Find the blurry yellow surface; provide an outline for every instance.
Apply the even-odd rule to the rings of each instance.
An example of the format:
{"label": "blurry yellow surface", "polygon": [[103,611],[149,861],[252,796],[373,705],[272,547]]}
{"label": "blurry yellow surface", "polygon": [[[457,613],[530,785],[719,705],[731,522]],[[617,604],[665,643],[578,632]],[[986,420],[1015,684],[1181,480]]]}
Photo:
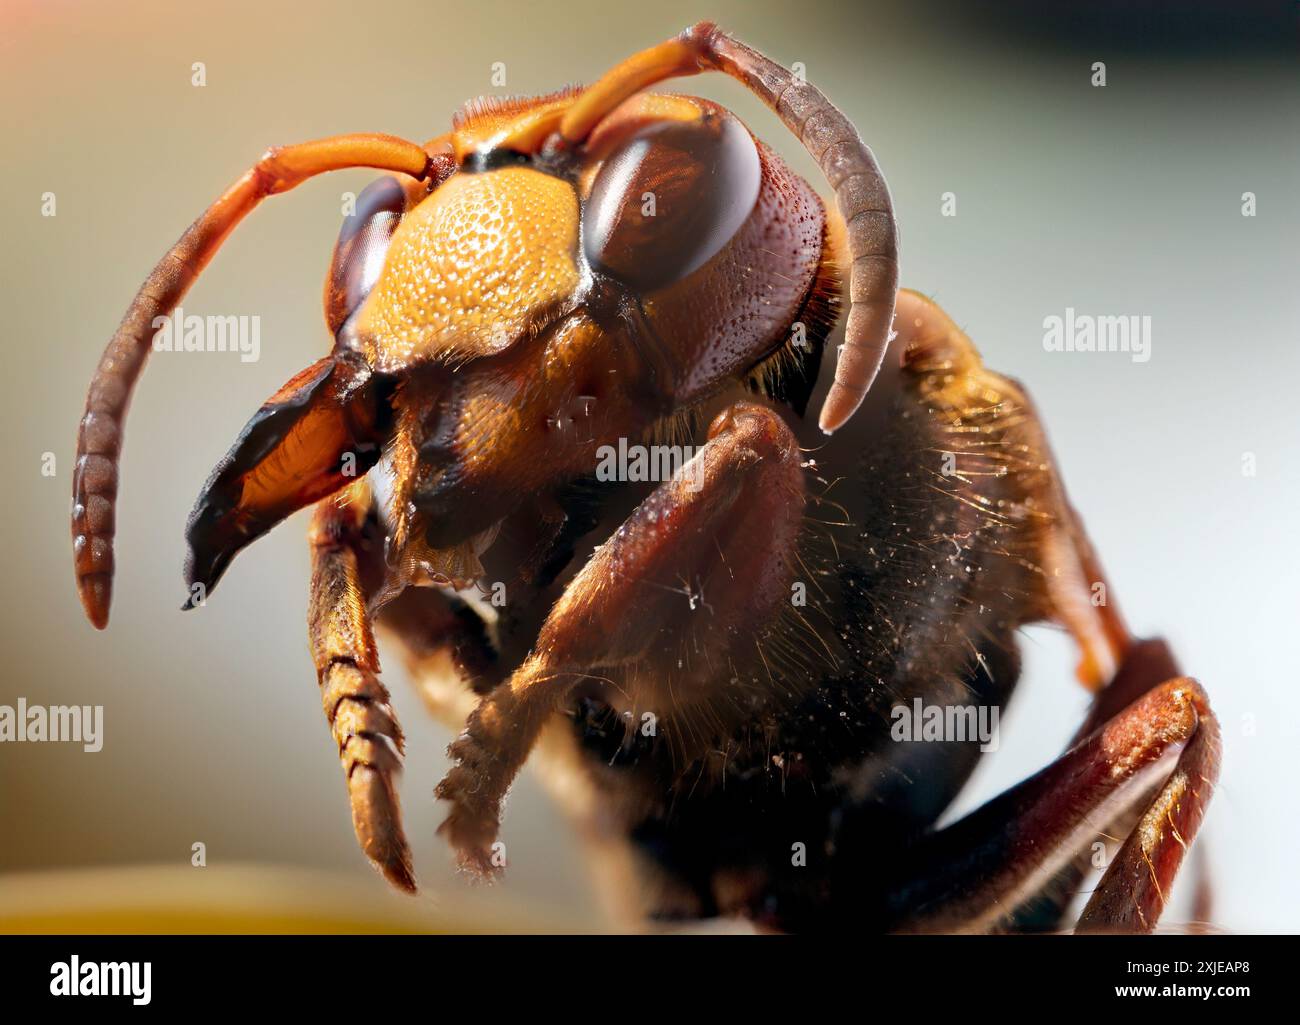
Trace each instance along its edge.
{"label": "blurry yellow surface", "polygon": [[0,876],[0,933],[102,934],[387,933],[529,933],[574,931],[578,925],[554,909],[528,908],[518,902],[508,914],[488,912],[476,904],[472,913],[464,897],[424,893],[412,899],[380,888],[366,875],[247,864],[221,868],[199,868],[157,865],[7,874]]}

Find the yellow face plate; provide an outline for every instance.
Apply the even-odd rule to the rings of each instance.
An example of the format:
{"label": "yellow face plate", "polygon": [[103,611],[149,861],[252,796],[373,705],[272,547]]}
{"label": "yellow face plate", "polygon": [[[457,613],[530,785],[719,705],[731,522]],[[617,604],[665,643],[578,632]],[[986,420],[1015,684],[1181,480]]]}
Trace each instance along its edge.
{"label": "yellow face plate", "polygon": [[579,202],[573,186],[555,177],[524,167],[508,167],[482,173],[458,173],[405,216],[394,237],[386,258],[385,271],[359,312],[356,330],[378,371],[395,370],[434,359],[453,363],[499,351],[526,333],[542,311],[565,305],[580,282],[576,258],[579,233]]}

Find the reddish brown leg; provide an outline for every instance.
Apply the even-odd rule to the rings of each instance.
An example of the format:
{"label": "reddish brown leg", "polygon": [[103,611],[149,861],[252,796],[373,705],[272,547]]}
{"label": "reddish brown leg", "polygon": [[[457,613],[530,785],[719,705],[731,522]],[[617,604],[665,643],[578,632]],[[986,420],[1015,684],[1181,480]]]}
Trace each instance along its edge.
{"label": "reddish brown leg", "polygon": [[[1163,682],[1183,675],[1164,640],[1128,641],[1124,659],[1111,682],[1096,694],[1088,715],[1066,749],[1074,747],[1138,699]],[[1013,931],[1055,931],[1067,926],[1064,916],[1090,870],[1094,837],[1072,861],[1021,909],[1001,923],[1001,927]],[[1129,835],[1136,823],[1141,807],[1133,807],[1098,830],[1096,836],[1116,837]],[[1154,789],[1145,795],[1139,806],[1149,804],[1154,795]]]}
{"label": "reddish brown leg", "polygon": [[363,479],[336,498],[323,500],[316,508],[310,533],[313,567],[309,616],[309,635],[326,714],[338,748],[347,783],[357,838],[366,855],[394,886],[415,891],[410,852],[401,826],[400,805],[393,781],[401,766],[402,735],[389,704],[389,694],[378,678],[380,667],[367,609],[367,595],[361,579],[360,556],[364,524],[370,508],[370,492]]}
{"label": "reddish brown leg", "polygon": [[1185,677],[1167,681],[1138,698],[1052,764],[959,822],[923,842],[912,858],[908,878],[893,890],[900,926],[913,931],[983,931],[992,927],[1043,886],[1098,829],[1145,794],[1159,763],[1182,747],[1173,768],[1099,886],[1080,922],[1080,928],[1149,931],[1155,927],[1183,855],[1196,833],[1218,777],[1220,732],[1201,685]]}
{"label": "reddish brown leg", "polygon": [[544,623],[533,653],[508,682],[486,695],[449,751],[456,763],[436,790],[451,806],[441,831],[458,851],[463,867],[490,873],[502,799],[552,714],[564,707],[579,686],[593,688],[618,711],[654,711],[660,727],[690,761],[692,739],[707,738],[704,720],[719,726],[728,711],[720,693],[733,668],[757,660],[761,634],[789,595],[795,549],[804,507],[803,477],[796,440],[778,415],[765,407],[742,402],[717,417],[710,428],[708,444],[695,460],[651,495],[570,583]]}
{"label": "reddish brown leg", "polygon": [[[1168,694],[1155,716],[1144,723],[1134,723],[1135,732],[1150,728],[1183,730],[1185,722],[1193,731],[1171,775],[1142,816],[1102,878],[1080,917],[1077,931],[1150,932],[1158,922],[1181,863],[1198,830],[1217,781],[1221,754],[1221,739],[1218,725],[1199,686],[1185,678],[1163,686],[1155,695]],[[1140,734],[1134,737],[1135,745],[1144,741]]]}
{"label": "reddish brown leg", "polygon": [[1103,689],[1098,692],[1087,717],[1070,743],[1071,748],[1102,727],[1110,720],[1158,685],[1168,680],[1184,675],[1165,642],[1159,638],[1133,642],[1112,681]]}

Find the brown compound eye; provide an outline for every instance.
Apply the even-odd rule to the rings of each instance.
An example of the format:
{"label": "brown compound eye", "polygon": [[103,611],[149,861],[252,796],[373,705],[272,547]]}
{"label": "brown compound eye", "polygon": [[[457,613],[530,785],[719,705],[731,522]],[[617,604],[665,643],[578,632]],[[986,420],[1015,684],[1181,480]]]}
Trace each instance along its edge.
{"label": "brown compound eye", "polygon": [[645,128],[618,146],[599,169],[583,211],[582,242],[588,265],[643,294],[670,285],[696,271],[728,243],[751,213],[759,195],[761,168],[756,146],[748,132],[736,119],[711,115],[697,122],[664,121]]}
{"label": "brown compound eye", "polygon": [[345,217],[335,247],[325,293],[325,313],[330,332],[335,335],[372,289],[382,270],[389,244],[405,209],[406,193],[396,177],[384,177],[368,185],[357,197],[355,211]]}

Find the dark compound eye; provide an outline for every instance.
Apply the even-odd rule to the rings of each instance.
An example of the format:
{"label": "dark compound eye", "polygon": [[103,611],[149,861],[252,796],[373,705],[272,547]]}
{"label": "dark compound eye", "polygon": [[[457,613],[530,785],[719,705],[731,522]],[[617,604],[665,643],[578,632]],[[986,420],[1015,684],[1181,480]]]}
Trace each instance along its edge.
{"label": "dark compound eye", "polygon": [[583,250],[589,265],[644,294],[666,286],[690,275],[724,247],[749,216],[758,197],[761,171],[757,149],[747,130],[734,118],[713,116],[697,122],[661,122],[639,132],[617,148],[600,168],[583,212]]}
{"label": "dark compound eye", "polygon": [[331,333],[337,335],[339,329],[372,289],[380,274],[390,241],[405,209],[405,191],[396,178],[384,177],[368,185],[357,198],[355,212],[345,217],[335,248],[325,293],[326,318]]}

